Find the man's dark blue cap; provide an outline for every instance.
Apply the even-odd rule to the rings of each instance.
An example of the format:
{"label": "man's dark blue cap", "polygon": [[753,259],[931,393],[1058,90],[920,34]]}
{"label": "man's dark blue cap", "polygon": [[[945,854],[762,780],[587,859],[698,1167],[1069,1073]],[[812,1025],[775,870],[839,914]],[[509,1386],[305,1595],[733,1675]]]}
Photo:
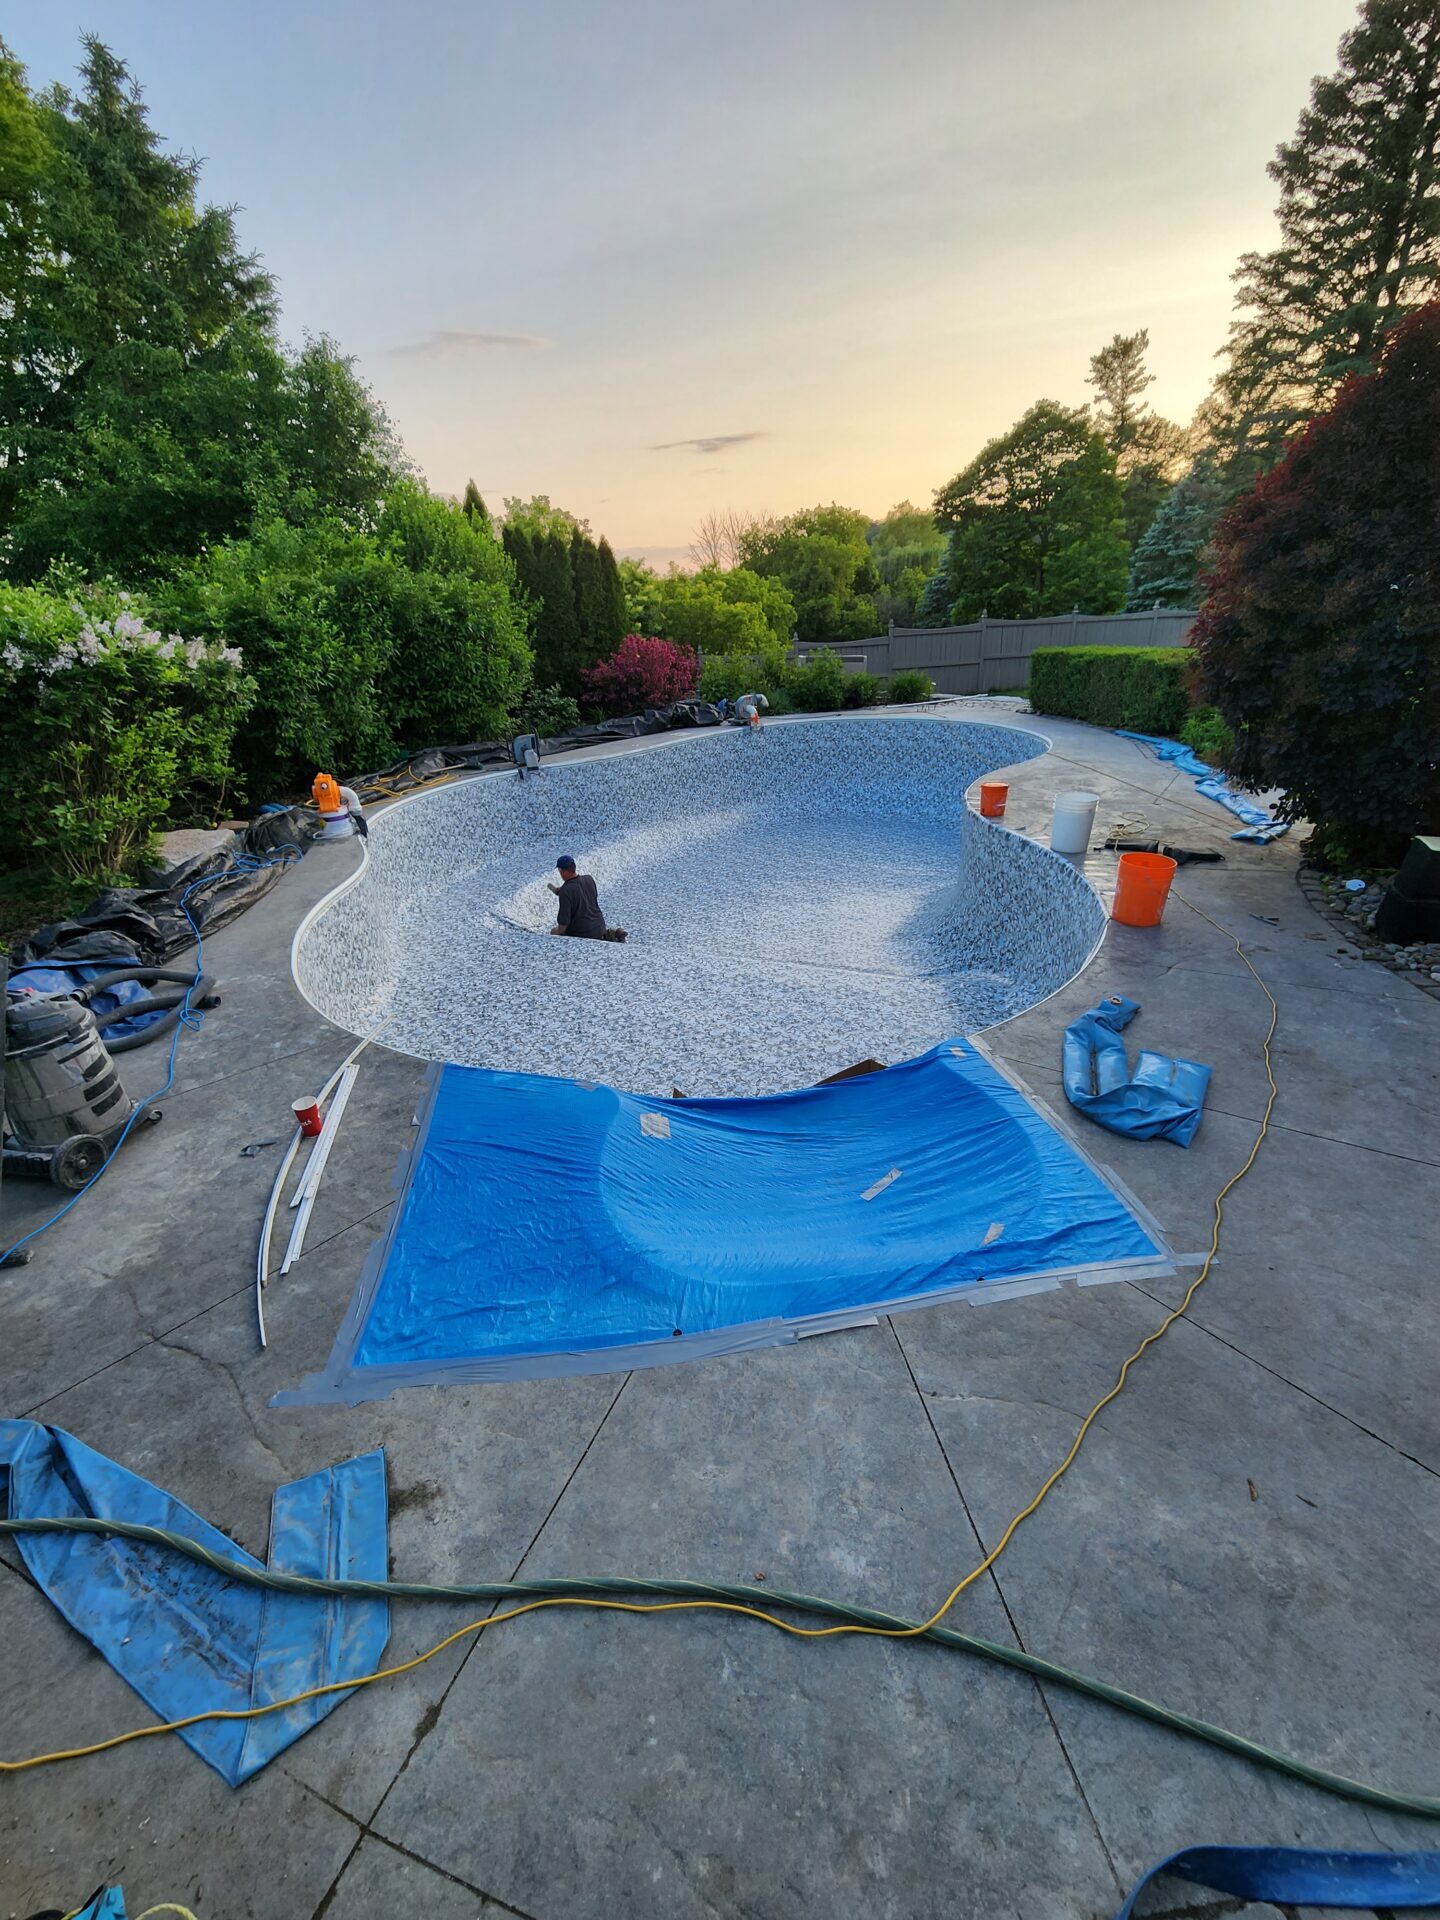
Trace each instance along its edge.
{"label": "man's dark blue cap", "polygon": [[567,854],[563,854],[557,858],[556,864],[557,870],[574,870],[576,865],[574,858]]}

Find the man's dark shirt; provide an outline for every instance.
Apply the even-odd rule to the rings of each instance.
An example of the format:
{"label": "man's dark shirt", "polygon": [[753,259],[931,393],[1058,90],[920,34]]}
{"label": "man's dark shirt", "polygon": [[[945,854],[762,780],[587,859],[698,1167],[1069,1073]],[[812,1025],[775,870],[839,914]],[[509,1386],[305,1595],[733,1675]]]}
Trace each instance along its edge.
{"label": "man's dark shirt", "polygon": [[590,875],[574,875],[562,883],[558,896],[557,923],[561,931],[572,936],[592,938],[604,938],[606,923],[598,905],[596,883]]}

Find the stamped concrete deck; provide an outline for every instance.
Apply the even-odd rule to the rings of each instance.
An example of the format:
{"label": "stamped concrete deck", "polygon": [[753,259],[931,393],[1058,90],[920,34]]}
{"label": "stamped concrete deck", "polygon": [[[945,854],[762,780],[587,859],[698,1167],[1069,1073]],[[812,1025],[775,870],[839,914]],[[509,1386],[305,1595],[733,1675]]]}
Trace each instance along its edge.
{"label": "stamped concrete deck", "polygon": [[[291,1097],[322,1079],[350,1045],[301,1000],[289,979],[290,932],[356,858],[345,844],[317,849],[259,907],[206,944],[225,1002],[181,1050],[166,1115],[0,1286],[3,1409],[61,1425],[179,1495],[263,1555],[273,1485],[378,1443],[389,1455],[394,1570],[434,1580],[626,1570],[745,1579],[835,1593],[915,1615],[933,1607],[1033,1491],[1174,1289],[1127,1283],[921,1311],[789,1348],[637,1374],[411,1391],[374,1406],[274,1412],[269,1397],[320,1365],[388,1202],[424,1069],[377,1046],[366,1057],[300,1264],[270,1291],[270,1349],[256,1347],[251,1286],[254,1240],[278,1149],[241,1159],[241,1146],[285,1133]],[[849,1639],[811,1646],[737,1620],[549,1612],[465,1642],[414,1673],[361,1693],[237,1793],[169,1737],[0,1782],[0,1916],[75,1905],[101,1878],[123,1879],[131,1912],[174,1898],[207,1920],[431,1918],[833,1920],[1103,1920],[1147,1863],[1183,1844],[1215,1841],[1435,1847],[1438,1831],[1302,1789],[1055,1689],[932,1647]],[[1167,838],[1225,849],[1225,865],[1184,869],[1162,929],[1116,929],[1081,980],[989,1036],[998,1056],[1059,1107],[1059,1034],[1074,1012],[1121,988],[1143,1004],[1131,1040],[1213,1064],[1211,1105],[1190,1151],[1078,1130],[1189,1252],[1205,1243],[1212,1195],[1250,1150],[1266,1090],[1258,1052],[1269,1009],[1227,940],[1186,903],[1235,930],[1280,1002],[1275,1120],[1254,1172],[1230,1200],[1221,1261],[1189,1314],[1144,1361],[1055,1495],[957,1609],[957,1621],[1357,1776],[1440,1791],[1440,1417],[1435,1390],[1440,1004],[1346,948],[1300,897],[1294,844],[1231,845],[1228,819],[1131,744],[1080,726],[1020,720],[1051,735],[1055,751],[1014,773],[1009,823],[1043,834],[1054,792],[1081,785],[1102,793],[1098,827],[1139,815]],[[79,1744],[147,1721],[143,1706],[11,1566],[0,1568],[0,1750],[5,1758]],[[463,1621],[460,1609],[397,1606],[389,1657],[411,1655]],[[6,1241],[49,1210],[48,1190],[5,1185]],[[1168,1882],[1147,1911],[1233,1913],[1235,1904]],[[125,1057],[133,1092],[147,1093],[164,1071],[161,1047]],[[1114,862],[1092,854],[1088,869],[1103,890]]]}

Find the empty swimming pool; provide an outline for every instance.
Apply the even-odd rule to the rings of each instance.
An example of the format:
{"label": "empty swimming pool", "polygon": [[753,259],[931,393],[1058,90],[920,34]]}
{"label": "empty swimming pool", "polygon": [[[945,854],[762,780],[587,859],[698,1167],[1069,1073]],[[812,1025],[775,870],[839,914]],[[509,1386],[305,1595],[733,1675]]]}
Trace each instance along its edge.
{"label": "empty swimming pool", "polygon": [[[1101,904],[1082,874],[1046,849],[970,812],[964,792],[978,778],[1046,751],[1036,735],[991,724],[901,715],[784,722],[754,734],[729,729],[684,736],[644,750],[467,781],[397,804],[375,818],[362,870],[315,909],[297,933],[293,963],[300,988],[323,1015],[358,1033],[389,1017],[384,1044],[429,1059],[586,1079],[645,1094],[752,1095],[806,1085],[866,1056],[897,1062],[950,1035],[987,1028],[1053,992],[1084,965],[1104,929]],[[625,945],[548,938],[554,859],[567,850],[596,878],[607,917],[630,934]]]}

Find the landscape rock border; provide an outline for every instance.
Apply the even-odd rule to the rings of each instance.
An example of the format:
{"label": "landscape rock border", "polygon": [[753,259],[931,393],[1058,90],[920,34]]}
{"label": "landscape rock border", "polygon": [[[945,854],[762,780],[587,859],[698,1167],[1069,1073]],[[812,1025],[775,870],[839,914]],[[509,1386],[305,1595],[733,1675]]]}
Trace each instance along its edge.
{"label": "landscape rock border", "polygon": [[1440,953],[1418,962],[1413,956],[1430,952],[1429,948],[1400,948],[1378,940],[1370,924],[1386,883],[1371,879],[1363,892],[1342,896],[1344,905],[1335,900],[1336,880],[1308,863],[1300,865],[1295,876],[1306,901],[1329,926],[1358,949],[1365,960],[1381,964],[1435,998],[1440,999]]}

